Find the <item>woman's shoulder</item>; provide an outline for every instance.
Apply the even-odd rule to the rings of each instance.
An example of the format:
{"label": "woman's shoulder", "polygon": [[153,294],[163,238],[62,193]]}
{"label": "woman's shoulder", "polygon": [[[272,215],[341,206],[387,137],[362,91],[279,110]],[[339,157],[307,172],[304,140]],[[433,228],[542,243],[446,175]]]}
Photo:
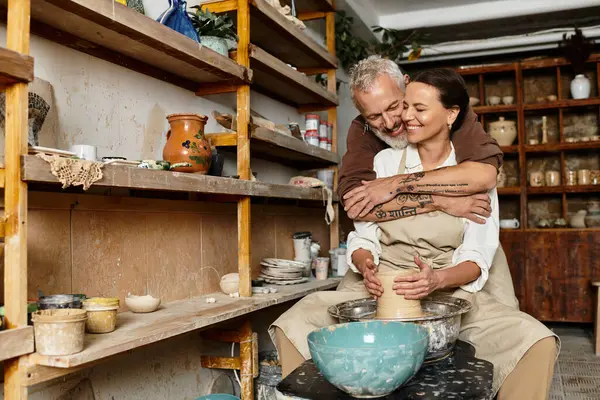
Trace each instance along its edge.
{"label": "woman's shoulder", "polygon": [[374,169],[376,172],[378,178],[391,176],[396,174],[399,166],[402,155],[403,149],[387,148],[377,153],[374,159]]}

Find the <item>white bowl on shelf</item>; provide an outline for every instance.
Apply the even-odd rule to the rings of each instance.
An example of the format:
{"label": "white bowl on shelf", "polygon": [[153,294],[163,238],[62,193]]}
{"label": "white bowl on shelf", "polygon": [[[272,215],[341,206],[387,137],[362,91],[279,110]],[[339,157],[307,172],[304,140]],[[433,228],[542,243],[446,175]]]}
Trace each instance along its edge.
{"label": "white bowl on shelf", "polygon": [[133,295],[129,294],[125,299],[125,303],[130,310],[135,313],[149,313],[155,311],[159,306],[161,302],[160,298],[156,298],[150,295],[140,296]]}

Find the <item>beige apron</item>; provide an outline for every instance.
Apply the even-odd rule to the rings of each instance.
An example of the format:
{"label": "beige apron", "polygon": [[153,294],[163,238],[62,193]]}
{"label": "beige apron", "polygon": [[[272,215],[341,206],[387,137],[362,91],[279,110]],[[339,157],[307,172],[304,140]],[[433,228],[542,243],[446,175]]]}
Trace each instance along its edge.
{"label": "beige apron", "polygon": [[[473,309],[462,317],[460,339],[475,346],[477,357],[491,362],[494,366],[494,395],[528,349],[539,340],[554,335],[549,329],[529,315],[519,311],[506,258],[500,246],[492,264],[488,281],[480,292],[470,293],[460,289],[453,290],[452,295],[472,301]],[[379,270],[407,268],[418,271],[413,258],[416,253],[434,269],[451,268],[453,252],[462,242],[464,234],[464,220],[441,212],[433,212],[377,224],[381,230],[380,240],[382,248]],[[314,293],[303,298],[273,323],[268,332],[275,343],[274,326],[278,326],[306,359],[310,358],[306,337],[312,330],[338,323],[327,312],[327,307],[346,301],[370,296],[362,283],[362,276],[349,270],[335,292]],[[406,152],[404,151],[398,173],[404,173]]]}

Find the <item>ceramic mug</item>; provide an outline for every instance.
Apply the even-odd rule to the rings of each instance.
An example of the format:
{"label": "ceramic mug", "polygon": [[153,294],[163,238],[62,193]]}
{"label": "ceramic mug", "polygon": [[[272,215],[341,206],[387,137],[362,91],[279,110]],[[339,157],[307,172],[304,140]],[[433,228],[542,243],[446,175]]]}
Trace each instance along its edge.
{"label": "ceramic mug", "polygon": [[560,173],[557,171],[547,171],[545,174],[545,182],[547,186],[559,186],[560,184]]}
{"label": "ceramic mug", "polygon": [[544,175],[541,171],[530,172],[530,186],[533,187],[540,187],[544,185]]}
{"label": "ceramic mug", "polygon": [[326,280],[328,276],[328,272],[329,258],[323,257],[317,257],[316,260],[315,275],[317,280]]}
{"label": "ceramic mug", "polygon": [[519,221],[515,218],[516,219],[504,219],[500,220],[500,227],[504,229],[517,229],[521,226],[520,225]]}
{"label": "ceramic mug", "polygon": [[577,171],[577,180],[579,185],[589,185],[591,180],[590,171],[591,170],[585,169],[581,169]]}
{"label": "ceramic mug", "polygon": [[76,156],[82,159],[86,160],[97,161],[96,151],[96,147],[89,145],[70,145],[70,151],[76,154]]}

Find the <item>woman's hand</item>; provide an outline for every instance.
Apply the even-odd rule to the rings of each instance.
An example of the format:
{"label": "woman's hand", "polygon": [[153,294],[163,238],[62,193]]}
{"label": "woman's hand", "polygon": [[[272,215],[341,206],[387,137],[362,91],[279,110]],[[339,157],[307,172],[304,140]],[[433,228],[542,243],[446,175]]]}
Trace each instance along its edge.
{"label": "woman's hand", "polygon": [[441,280],[437,272],[430,267],[427,263],[421,261],[419,257],[415,254],[414,259],[416,265],[420,268],[420,272],[409,276],[399,276],[395,278],[393,288],[398,295],[404,295],[405,299],[410,300],[420,299],[425,297],[439,288],[440,288]]}
{"label": "woman's hand", "polygon": [[368,292],[376,299],[383,294],[383,288],[380,281],[375,275],[378,269],[373,260],[373,256],[370,252],[363,249],[357,249],[352,255],[353,262],[359,271],[363,276],[363,282]]}

